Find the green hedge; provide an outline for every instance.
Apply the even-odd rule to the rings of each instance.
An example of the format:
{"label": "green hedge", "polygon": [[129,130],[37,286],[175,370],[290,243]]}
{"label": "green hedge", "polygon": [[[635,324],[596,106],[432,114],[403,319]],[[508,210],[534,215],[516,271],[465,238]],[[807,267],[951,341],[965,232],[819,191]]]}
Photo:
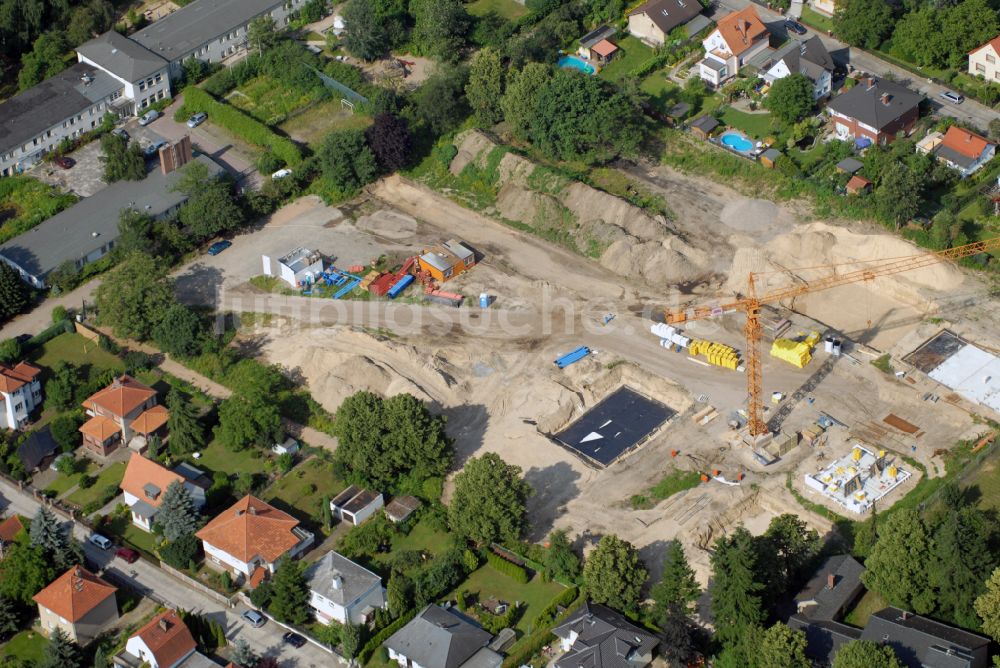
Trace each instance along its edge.
{"label": "green hedge", "polygon": [[185,90],[184,115],[200,112],[207,113],[211,121],[250,143],[272,152],[289,165],[298,165],[304,156],[298,146],[289,139],[278,135],[267,126],[237,109],[220,102],[202,89],[195,87],[190,87]]}
{"label": "green hedge", "polygon": [[526,584],[529,580],[528,573],[524,568],[505,559],[497,555],[490,550],[487,554],[487,562],[492,568],[502,574],[506,575],[521,584]]}
{"label": "green hedge", "polygon": [[525,664],[544,647],[552,642],[555,638],[551,631],[552,627],[568,618],[585,600],[585,594],[580,594],[566,609],[563,614],[557,617],[550,626],[535,630],[513,646],[503,662],[502,668],[517,668]]}
{"label": "green hedge", "polygon": [[31,348],[43,345],[52,339],[64,333],[71,333],[75,331],[74,325],[70,319],[66,319],[52,325],[38,334],[29,339],[28,344]]}
{"label": "green hedge", "polygon": [[366,664],[377,649],[392,635],[401,628],[410,622],[417,615],[418,609],[413,609],[403,615],[386,627],[380,631],[367,642],[358,654],[357,662],[360,666]]}
{"label": "green hedge", "polygon": [[572,586],[567,588],[553,599],[536,617],[532,624],[532,629],[535,630],[547,627],[552,624],[558,615],[558,608],[567,606],[573,602],[577,597],[579,592],[577,586]]}

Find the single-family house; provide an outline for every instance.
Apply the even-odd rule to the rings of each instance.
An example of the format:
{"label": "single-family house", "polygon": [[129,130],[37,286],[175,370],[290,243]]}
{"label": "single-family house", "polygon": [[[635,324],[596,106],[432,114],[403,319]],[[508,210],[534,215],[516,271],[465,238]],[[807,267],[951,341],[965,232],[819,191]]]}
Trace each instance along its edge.
{"label": "single-family house", "polygon": [[322,254],[317,251],[301,247],[295,249],[276,260],[266,255],[262,255],[263,271],[265,275],[277,277],[283,280],[294,288],[313,283],[320,277],[324,270],[324,259]]}
{"label": "single-family house", "polygon": [[23,361],[11,366],[0,362],[0,399],[3,403],[3,409],[0,413],[0,427],[8,429],[20,429],[28,422],[31,412],[41,405],[42,399],[42,387],[40,379],[41,369]]}
{"label": "single-family house", "polygon": [[249,579],[251,583],[258,583],[275,570],[277,563],[284,558],[294,558],[307,549],[314,541],[314,535],[299,526],[300,522],[290,515],[251,495],[247,495],[231,507],[221,512],[195,535],[202,541],[207,563],[222,570],[227,570],[237,577],[241,575]]}
{"label": "single-family house", "polygon": [[699,2],[691,0],[649,0],[628,14],[629,33],[654,48],[663,46],[666,42],[669,34],[676,28],[686,24],[700,14],[701,6]]}
{"label": "single-family house", "polygon": [[803,74],[813,83],[813,99],[818,100],[830,96],[832,88],[832,76],[835,66],[832,58],[818,35],[803,41],[791,40],[787,44],[773,52],[767,66],[762,69],[762,78],[769,84],[792,74]]}
{"label": "single-family house", "polygon": [[131,512],[132,523],[148,532],[152,530],[152,525],[168,486],[176,482],[184,486],[188,491],[196,508],[201,508],[205,502],[205,490],[202,482],[184,475],[189,471],[197,469],[177,467],[172,471],[153,461],[137,453],[131,453],[120,487],[123,491],[124,499]]}
{"label": "single-family house", "polygon": [[996,144],[988,139],[966,129],[952,125],[944,134],[939,143],[930,151],[937,159],[958,172],[964,178],[977,171],[992,159],[996,152]]}
{"label": "single-family house", "polygon": [[827,109],[834,123],[836,135],[841,140],[862,140],[883,145],[894,141],[898,134],[909,134],[919,118],[919,106],[924,96],[894,82],[870,77],[860,81],[849,90],[835,97],[829,102]]}
{"label": "single-family house", "polygon": [[400,523],[405,521],[418,509],[423,505],[419,498],[409,495],[395,497],[385,508],[385,514],[393,523]]}
{"label": "single-family house", "polygon": [[0,522],[0,560],[4,557],[8,546],[12,544],[25,529],[25,528],[19,516],[15,514]]}
{"label": "single-family house", "polygon": [[982,77],[988,82],[1000,82],[1000,36],[997,37],[971,51],[968,56],[968,71],[970,75]]}
{"label": "single-family house", "polygon": [[58,627],[72,640],[81,645],[86,645],[119,619],[119,615],[115,595],[117,589],[81,566],[74,566],[32,597],[38,606],[40,627],[47,636]]}
{"label": "single-family house", "polygon": [[351,485],[331,500],[330,505],[333,516],[339,521],[344,521],[355,526],[360,525],[377,511],[384,506],[384,498],[382,494],[367,490]]}
{"label": "single-family house", "polygon": [[454,609],[431,604],[426,607],[408,623],[387,639],[382,645],[388,649],[389,657],[403,668],[460,668],[464,666],[471,668],[500,668],[503,658],[489,647],[492,635]]}
{"label": "single-family house", "polygon": [[583,605],[562,624],[553,629],[553,634],[560,640],[560,648],[564,653],[555,663],[555,668],[644,668],[652,662],[654,652],[659,643],[658,637],[631,623],[621,614],[605,606],[588,602]]}
{"label": "single-family house", "polygon": [[367,623],[374,611],[386,607],[385,592],[379,576],[332,550],[310,565],[304,574],[311,594],[309,604],[319,622],[327,625],[331,622],[359,624]]}
{"label": "single-family house", "polygon": [[871,615],[861,635],[861,639],[887,645],[893,648],[901,663],[908,668],[919,668],[943,666],[958,668],[986,668],[989,664],[989,639],[895,607],[888,607]]}
{"label": "single-family house", "polygon": [[848,181],[846,185],[846,192],[850,195],[858,195],[870,193],[872,186],[872,182],[863,176],[855,174]]}
{"label": "single-family house", "polygon": [[717,87],[736,76],[740,68],[756,55],[769,48],[769,33],[752,4],[743,9],[730,14],[718,20],[716,28],[703,41],[705,56],[699,63],[699,76],[713,87]]}
{"label": "single-family house", "polygon": [[181,619],[176,611],[168,609],[154,616],[150,621],[128,638],[124,651],[114,658],[116,665],[122,665],[131,668],[143,665],[149,668],[193,668],[192,659],[197,659],[198,652],[196,642],[190,630]]}
{"label": "single-family house", "polygon": [[110,385],[90,396],[82,404],[90,419],[80,427],[85,448],[97,457],[106,457],[124,442],[137,452],[141,452],[146,446],[146,439],[153,434],[163,436],[169,416],[167,409],[157,404],[157,391],[126,375],[114,379]]}
{"label": "single-family house", "polygon": [[451,279],[465,272],[476,263],[475,253],[461,242],[452,239],[422,252],[418,257],[418,263],[421,270],[428,272],[431,277],[438,281],[443,282]]}
{"label": "single-family house", "polygon": [[580,39],[577,53],[583,58],[601,65],[607,64],[618,51],[618,47],[611,39],[616,33],[618,29],[603,24]]}

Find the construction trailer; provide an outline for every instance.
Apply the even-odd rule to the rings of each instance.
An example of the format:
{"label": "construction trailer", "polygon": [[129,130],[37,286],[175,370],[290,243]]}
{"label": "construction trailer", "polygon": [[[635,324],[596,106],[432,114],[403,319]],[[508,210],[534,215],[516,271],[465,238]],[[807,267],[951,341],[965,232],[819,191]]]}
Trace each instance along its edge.
{"label": "construction trailer", "polygon": [[461,242],[453,239],[423,251],[417,259],[420,270],[427,272],[435,281],[444,282],[460,275],[476,264],[475,253]]}
{"label": "construction trailer", "polygon": [[278,277],[287,282],[291,287],[295,288],[316,282],[324,272],[324,261],[321,253],[307,248],[300,247],[275,260],[266,255],[262,255],[263,271],[265,275]]}

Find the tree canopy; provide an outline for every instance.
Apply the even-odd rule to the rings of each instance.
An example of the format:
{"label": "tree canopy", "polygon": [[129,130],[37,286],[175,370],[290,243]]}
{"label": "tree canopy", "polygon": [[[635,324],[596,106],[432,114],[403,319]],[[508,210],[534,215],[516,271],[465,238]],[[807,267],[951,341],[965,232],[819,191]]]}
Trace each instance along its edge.
{"label": "tree canopy", "polygon": [[364,61],[373,61],[387,54],[391,45],[390,33],[388,27],[375,10],[376,3],[371,0],[350,0],[343,9],[344,22],[352,28],[346,32],[343,39],[344,45],[350,53]]}
{"label": "tree canopy", "polygon": [[580,573],[580,558],[573,549],[565,530],[556,530],[549,535],[548,544],[543,563],[547,577],[551,579],[574,580]]}
{"label": "tree canopy", "polygon": [[258,391],[237,393],[224,400],[219,407],[219,422],[214,431],[216,437],[225,447],[238,452],[250,446],[268,447],[277,440],[281,432],[281,418],[276,404]]}
{"label": "tree canopy", "polygon": [[814,104],[813,92],[814,88],[812,81],[802,73],[793,73],[774,82],[771,87],[765,100],[765,106],[779,119],[787,123],[793,123],[804,117],[812,108]]}
{"label": "tree canopy", "polygon": [[167,353],[177,356],[192,356],[201,351],[203,343],[203,329],[201,321],[197,313],[186,305],[175,302],[166,309],[161,320],[152,330],[152,337],[157,346]]}
{"label": "tree canopy", "polygon": [[891,33],[894,23],[892,8],[886,0],[848,0],[837,3],[837,10],[833,18],[834,33],[840,38],[850,44],[868,49],[877,49]]}
{"label": "tree canopy", "polygon": [[13,268],[4,262],[0,262],[0,322],[5,322],[20,313],[28,305],[28,287]]}
{"label": "tree canopy", "polygon": [[895,512],[881,520],[877,530],[878,539],[865,563],[866,571],[862,577],[866,587],[878,592],[894,605],[923,614],[931,612],[935,605],[935,595],[930,586],[929,576],[926,567],[932,556],[930,538],[923,520],[917,510],[906,508]]}
{"label": "tree canopy", "polygon": [[847,643],[839,648],[833,661],[832,668],[903,668],[903,664],[899,660],[891,646],[881,644],[868,640],[855,640]]}
{"label": "tree canopy", "polygon": [[460,56],[470,24],[470,18],[461,0],[411,0],[409,10],[415,20],[411,37],[413,44],[421,54],[445,60],[457,60]]}
{"label": "tree canopy", "polygon": [[95,299],[101,323],[110,325],[117,336],[139,340],[149,340],[153,330],[174,303],[172,282],[164,277],[163,270],[154,259],[145,253],[132,252],[116,268],[106,274],[96,292]]}
{"label": "tree canopy", "polygon": [[279,621],[296,624],[302,624],[312,618],[309,605],[309,589],[304,574],[304,567],[301,561],[286,559],[281,561],[269,584],[270,595],[269,610]]}
{"label": "tree canopy", "polygon": [[587,557],[584,569],[584,580],[591,599],[596,602],[605,604],[620,611],[633,612],[638,609],[642,588],[646,581],[648,573],[641,561],[635,546],[609,533],[602,537],[597,546]]}
{"label": "tree canopy", "polygon": [[109,132],[100,138],[101,155],[100,159],[104,167],[103,176],[105,181],[109,183],[123,180],[138,181],[143,179],[147,176],[145,158],[138,142],[128,143],[125,139]]}
{"label": "tree canopy", "polygon": [[500,106],[503,90],[504,70],[500,54],[496,49],[488,48],[479,51],[473,56],[470,66],[469,79],[465,89],[466,94],[469,104],[472,109],[478,124],[485,127],[491,126],[502,120],[503,115]]}
{"label": "tree canopy", "polygon": [[713,580],[710,590],[712,611],[718,639],[724,644],[735,645],[741,642],[748,628],[762,624],[765,617],[761,595],[765,587],[757,578],[760,568],[759,560],[761,556],[753,537],[742,525],[728,536],[719,539],[715,544],[711,560]]}
{"label": "tree canopy", "polygon": [[169,411],[168,426],[170,437],[169,445],[171,452],[177,455],[183,455],[199,450],[204,444],[204,431],[197,418],[194,405],[181,394],[179,390],[172,387],[166,396],[166,405]]}
{"label": "tree canopy", "polygon": [[779,622],[766,630],[760,640],[758,659],[758,666],[770,668],[811,668],[813,664],[806,655],[807,640],[804,632],[800,630],[793,630],[783,623]]}
{"label": "tree canopy", "polygon": [[366,140],[380,168],[386,172],[394,172],[408,165],[412,157],[412,137],[406,120],[390,113],[383,112],[375,115],[372,125],[365,131]]}
{"label": "tree canopy", "polygon": [[365,132],[360,130],[342,130],[331,133],[325,138],[318,154],[319,159],[324,175],[334,187],[343,192],[353,192],[375,179],[378,170],[375,155],[367,144]]}
{"label": "tree canopy", "polygon": [[662,624],[673,609],[680,610],[686,615],[691,613],[695,602],[701,594],[701,589],[695,578],[695,574],[688,562],[682,546],[679,541],[675,540],[669,544],[665,554],[661,580],[652,588],[651,595],[654,602],[654,618]]}
{"label": "tree canopy", "polygon": [[521,467],[505,463],[496,453],[487,453],[479,457],[470,459],[461,472],[455,476],[455,490],[449,509],[449,527],[457,534],[483,545],[493,542],[518,541],[526,527],[527,520],[525,504],[532,488],[521,478]]}
{"label": "tree canopy", "polygon": [[189,492],[186,486],[175,480],[167,488],[163,494],[163,498],[155,519],[156,523],[167,541],[173,542],[185,536],[193,534],[198,528],[200,523],[200,517]]}
{"label": "tree canopy", "polygon": [[172,188],[176,191],[185,194],[188,198],[179,211],[178,217],[183,226],[200,239],[206,239],[221,233],[234,230],[245,222],[244,215],[234,196],[231,182],[226,177],[210,178],[207,166],[200,162],[192,162],[181,169],[182,176]]}
{"label": "tree canopy", "polygon": [[922,5],[906,14],[898,21],[892,34],[892,49],[894,53],[917,65],[944,68],[948,67],[965,69],[964,63],[967,53],[993,38],[1000,29],[997,12],[986,0],[963,0],[960,2]]}

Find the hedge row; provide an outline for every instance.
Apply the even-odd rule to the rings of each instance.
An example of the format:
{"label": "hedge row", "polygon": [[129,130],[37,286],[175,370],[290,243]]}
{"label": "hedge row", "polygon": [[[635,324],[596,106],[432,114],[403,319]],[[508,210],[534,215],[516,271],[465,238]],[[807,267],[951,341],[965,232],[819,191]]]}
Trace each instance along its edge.
{"label": "hedge row", "polygon": [[497,555],[491,551],[487,551],[487,562],[492,568],[502,574],[509,576],[518,583],[525,584],[529,581],[528,573],[524,568],[505,559]]}
{"label": "hedge row", "polygon": [[532,624],[532,629],[534,630],[548,627],[555,619],[558,615],[558,608],[567,606],[575,600],[578,595],[578,589],[575,585],[567,588],[553,599],[536,617]]}
{"label": "hedge row", "polygon": [[367,642],[358,654],[357,661],[358,665],[362,665],[366,664],[377,649],[392,635],[401,628],[410,622],[416,615],[418,611],[415,607],[403,615],[380,631]]}
{"label": "hedge row", "polygon": [[75,331],[75,327],[70,319],[65,319],[54,324],[33,337],[28,341],[28,345],[32,347],[40,346],[46,343],[52,339],[64,333],[70,333]]}
{"label": "hedge row", "polygon": [[262,123],[233,107],[218,101],[202,89],[195,87],[189,87],[184,94],[185,115],[200,112],[207,113],[213,122],[252,144],[271,151],[289,165],[297,165],[302,161],[303,157],[299,147],[289,139],[280,136]]}

